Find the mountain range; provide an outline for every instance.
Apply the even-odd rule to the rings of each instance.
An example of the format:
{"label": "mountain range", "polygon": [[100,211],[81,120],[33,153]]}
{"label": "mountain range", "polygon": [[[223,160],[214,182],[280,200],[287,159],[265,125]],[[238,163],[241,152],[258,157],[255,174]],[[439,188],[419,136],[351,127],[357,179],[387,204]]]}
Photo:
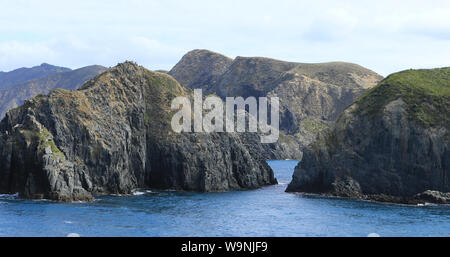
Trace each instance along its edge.
{"label": "mountain range", "polygon": [[20,84],[30,80],[38,78],[57,73],[69,71],[71,70],[68,68],[55,66],[46,63],[42,63],[41,65],[29,68],[21,68],[13,70],[14,71],[4,72],[0,71],[0,90],[8,89],[18,84]]}
{"label": "mountain range", "polygon": [[3,118],[6,112],[23,104],[25,100],[29,99],[39,94],[48,94],[52,89],[61,88],[74,90],[78,88],[90,79],[106,70],[105,67],[97,65],[89,66],[74,70],[67,68],[49,65],[44,63],[39,66],[28,68],[21,68],[13,71],[0,73],[0,118]]}

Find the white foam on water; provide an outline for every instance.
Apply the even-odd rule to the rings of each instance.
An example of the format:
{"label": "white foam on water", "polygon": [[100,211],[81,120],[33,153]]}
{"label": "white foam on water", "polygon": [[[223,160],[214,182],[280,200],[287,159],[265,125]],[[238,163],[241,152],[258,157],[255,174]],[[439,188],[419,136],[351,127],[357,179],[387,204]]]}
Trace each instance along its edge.
{"label": "white foam on water", "polygon": [[368,237],[380,237],[380,235],[376,233],[371,233],[366,236]]}
{"label": "white foam on water", "polygon": [[13,199],[15,199],[19,197],[19,194],[17,193],[13,193],[15,194],[0,194],[0,198]]}
{"label": "white foam on water", "polygon": [[53,200],[45,199],[32,199],[32,201],[39,202],[55,202]]}
{"label": "white foam on water", "polygon": [[134,196],[138,196],[147,194],[152,193],[154,193],[150,190],[141,191],[136,189],[137,190],[133,190],[132,193]]}
{"label": "white foam on water", "polygon": [[69,224],[74,224],[72,223],[74,222],[70,221],[65,220],[64,223]]}
{"label": "white foam on water", "polygon": [[67,234],[66,238],[67,237],[82,237],[77,233],[71,233]]}
{"label": "white foam on water", "polygon": [[79,200],[77,201],[73,201],[71,202],[77,204],[84,203],[88,203],[88,201],[83,201]]}
{"label": "white foam on water", "polygon": [[437,206],[437,204],[425,202],[426,203],[419,203],[416,205],[420,207],[431,206]]}

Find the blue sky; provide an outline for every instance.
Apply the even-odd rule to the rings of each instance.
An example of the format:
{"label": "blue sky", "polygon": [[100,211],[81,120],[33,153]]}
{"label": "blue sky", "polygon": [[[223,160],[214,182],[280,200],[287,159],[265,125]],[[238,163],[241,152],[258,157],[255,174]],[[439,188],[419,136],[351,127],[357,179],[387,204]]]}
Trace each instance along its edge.
{"label": "blue sky", "polygon": [[231,57],[240,56],[262,56],[297,62],[313,62],[344,61],[358,63],[383,75],[409,68],[425,68],[450,66],[450,1],[360,1],[295,1],[291,0],[227,1],[175,1],[167,0],[161,1],[121,0],[97,1],[71,0],[62,1],[44,0],[36,1],[14,0],[0,0],[0,71],[7,71],[20,67],[37,65],[43,62],[74,68],[95,64],[111,66],[126,60],[133,60],[150,69],[170,69],[187,51],[200,48],[216,51]]}

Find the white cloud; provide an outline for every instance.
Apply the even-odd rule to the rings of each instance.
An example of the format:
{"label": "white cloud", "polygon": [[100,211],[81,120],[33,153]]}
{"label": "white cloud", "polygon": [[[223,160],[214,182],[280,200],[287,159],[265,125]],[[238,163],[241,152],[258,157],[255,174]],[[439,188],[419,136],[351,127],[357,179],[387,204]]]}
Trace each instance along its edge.
{"label": "white cloud", "polygon": [[0,66],[5,67],[12,67],[31,66],[42,63],[43,60],[52,59],[57,55],[46,43],[36,42],[38,43],[24,43],[13,40],[13,41],[4,42],[0,42]]}
{"label": "white cloud", "polygon": [[0,71],[47,62],[74,68],[91,64],[111,66],[126,59],[130,59],[152,69],[168,69],[175,64],[184,53],[195,48],[206,48],[229,55],[264,56],[301,62],[344,61],[356,62],[385,75],[400,69],[442,66],[450,66],[450,3],[446,1],[327,1],[296,1],[292,0],[270,1],[206,1],[142,1],[138,0],[94,1],[79,0],[69,1],[44,0],[40,1],[0,1],[2,12],[0,19]]}

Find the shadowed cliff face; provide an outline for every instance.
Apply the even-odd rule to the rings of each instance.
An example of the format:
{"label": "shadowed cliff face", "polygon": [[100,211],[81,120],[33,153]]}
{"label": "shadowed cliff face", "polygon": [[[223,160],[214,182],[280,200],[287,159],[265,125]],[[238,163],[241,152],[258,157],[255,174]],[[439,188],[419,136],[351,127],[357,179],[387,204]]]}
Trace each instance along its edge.
{"label": "shadowed cliff face", "polygon": [[280,144],[284,145],[283,158],[301,159],[301,149],[313,141],[317,133],[329,126],[334,121],[340,113],[368,89],[376,85],[383,78],[376,73],[355,64],[338,62],[314,64],[287,62],[267,58],[255,57],[238,57],[233,60],[219,54],[205,50],[195,50],[186,54],[180,61],[169,73],[182,84],[192,88],[201,88],[208,94],[216,94],[223,98],[230,96],[254,97],[265,96],[278,96],[280,100],[280,129],[283,135],[280,139]]}
{"label": "shadowed cliff face", "polygon": [[332,129],[323,133],[318,140],[305,150],[303,160],[297,167],[287,191],[311,192],[372,199],[381,201],[414,202],[434,194],[415,195],[428,190],[450,192],[450,136],[449,132],[450,102],[450,68],[427,70],[410,70],[391,75],[345,110]]}
{"label": "shadowed cliff face", "polygon": [[259,155],[261,147],[258,134],[210,133],[199,134],[193,133],[174,133],[169,123],[175,110],[170,110],[170,102],[177,96],[190,96],[192,91],[181,86],[170,76],[162,73],[152,72],[127,61],[88,81],[79,91],[56,89],[47,96],[39,96],[27,101],[24,105],[9,112],[0,124],[0,192],[5,193],[19,192],[21,196],[29,198],[48,198],[63,201],[92,199],[92,193],[114,193],[127,194],[136,188],[149,188],[206,191],[221,191],[235,189],[255,188],[276,183],[272,170]]}

